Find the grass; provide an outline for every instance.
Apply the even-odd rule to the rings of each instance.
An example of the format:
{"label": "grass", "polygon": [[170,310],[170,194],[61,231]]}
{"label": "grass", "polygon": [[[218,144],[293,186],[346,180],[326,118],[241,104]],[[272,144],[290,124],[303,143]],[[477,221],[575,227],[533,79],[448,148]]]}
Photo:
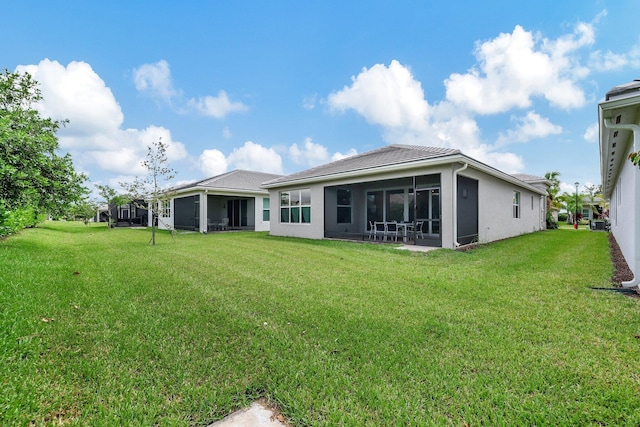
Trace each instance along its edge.
{"label": "grass", "polygon": [[609,286],[612,273],[606,234],[555,230],[527,235],[462,252],[439,250],[427,254],[399,251],[388,245],[278,238],[259,233],[183,234],[175,238],[160,232],[157,247],[148,246],[150,231],[51,222],[0,242],[0,425],[207,425],[263,395],[295,425],[367,426],[392,425],[638,425],[640,421],[640,375],[636,366],[640,349],[640,300],[590,288]]}

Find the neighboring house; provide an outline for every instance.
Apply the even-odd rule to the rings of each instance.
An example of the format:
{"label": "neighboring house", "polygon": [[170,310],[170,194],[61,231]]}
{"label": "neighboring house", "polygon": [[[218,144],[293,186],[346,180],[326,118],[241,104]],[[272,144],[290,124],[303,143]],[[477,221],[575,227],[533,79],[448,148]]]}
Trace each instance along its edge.
{"label": "neighboring house", "polygon": [[149,214],[146,201],[141,199],[134,202],[118,206],[111,206],[111,218],[116,227],[139,226],[143,226],[145,227],[149,225]]}
{"label": "neighboring house", "polygon": [[543,229],[546,225],[546,186],[544,178],[528,176],[529,182],[507,174],[464,155],[459,150],[407,145],[392,145],[279,178],[262,185],[269,190],[273,210],[270,233],[274,235],[320,239],[325,238],[364,238],[369,235],[370,221],[422,222],[422,235],[415,237],[415,244],[452,248],[475,241],[489,242]]}
{"label": "neighboring house", "polygon": [[242,170],[236,170],[190,184],[171,189],[173,196],[170,202],[159,209],[158,227],[166,229],[189,230],[203,232],[221,229],[230,229],[264,231],[268,231],[271,216],[269,194],[265,189],[260,188],[261,183],[281,177],[280,175]]}
{"label": "neighboring house", "polygon": [[136,203],[130,203],[118,206],[112,204],[110,207],[106,204],[98,207],[96,217],[96,222],[109,222],[109,213],[110,213],[112,224],[119,227],[128,226],[143,226],[145,227],[149,225],[149,214],[148,209],[144,208],[148,204],[143,200],[137,200]]}
{"label": "neighboring house", "polygon": [[634,287],[640,283],[640,225],[638,219],[640,212],[640,169],[627,159],[630,153],[640,150],[640,79],[632,82],[614,87],[606,94],[605,101],[598,104],[599,136],[602,188],[605,199],[609,201],[609,214],[610,228],[634,276],[633,280],[621,284],[626,287]]}

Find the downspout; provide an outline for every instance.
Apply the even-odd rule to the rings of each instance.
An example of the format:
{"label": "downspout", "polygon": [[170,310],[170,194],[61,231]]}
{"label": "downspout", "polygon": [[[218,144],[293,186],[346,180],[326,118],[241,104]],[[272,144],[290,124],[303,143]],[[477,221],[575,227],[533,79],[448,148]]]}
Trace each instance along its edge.
{"label": "downspout", "polygon": [[454,248],[458,248],[461,244],[458,242],[457,229],[458,216],[457,213],[457,196],[458,192],[457,179],[458,173],[463,171],[468,168],[468,163],[465,162],[462,167],[454,170],[453,173],[453,228]]}
{"label": "downspout", "polygon": [[[638,286],[640,282],[640,228],[636,221],[634,225],[634,243],[635,247],[634,252],[634,258],[630,261],[634,264],[629,266],[634,276],[631,281],[622,282],[621,285],[624,288],[630,288]],[[615,124],[611,122],[611,118],[605,118],[604,123],[605,127],[612,129],[632,130],[634,136],[633,141],[633,152],[638,151],[638,141],[640,137],[640,125],[632,124]],[[635,204],[635,212],[636,214],[640,213],[640,196],[636,187]],[[636,171],[635,176],[637,177],[638,172]],[[638,183],[638,179],[636,177],[636,184]]]}

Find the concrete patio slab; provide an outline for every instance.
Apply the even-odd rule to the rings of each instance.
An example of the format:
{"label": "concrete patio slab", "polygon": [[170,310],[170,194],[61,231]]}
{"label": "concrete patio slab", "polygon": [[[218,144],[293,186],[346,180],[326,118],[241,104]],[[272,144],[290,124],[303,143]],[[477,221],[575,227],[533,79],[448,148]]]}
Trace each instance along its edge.
{"label": "concrete patio slab", "polygon": [[209,425],[208,427],[288,427],[283,418],[265,405],[266,402],[260,401],[253,402],[249,407],[233,413],[221,420]]}

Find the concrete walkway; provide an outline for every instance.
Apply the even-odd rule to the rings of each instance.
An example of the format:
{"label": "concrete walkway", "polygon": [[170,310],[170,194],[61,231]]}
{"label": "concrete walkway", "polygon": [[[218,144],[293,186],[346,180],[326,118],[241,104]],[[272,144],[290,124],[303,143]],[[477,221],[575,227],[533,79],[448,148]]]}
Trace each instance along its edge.
{"label": "concrete walkway", "polygon": [[288,427],[282,416],[277,414],[271,409],[267,407],[262,399],[252,403],[249,407],[233,413],[221,420],[209,425],[208,427]]}
{"label": "concrete walkway", "polygon": [[402,250],[407,250],[417,252],[427,252],[438,249],[442,249],[438,247],[427,246],[415,245],[411,245],[403,244],[403,245],[397,248],[397,249]]}

